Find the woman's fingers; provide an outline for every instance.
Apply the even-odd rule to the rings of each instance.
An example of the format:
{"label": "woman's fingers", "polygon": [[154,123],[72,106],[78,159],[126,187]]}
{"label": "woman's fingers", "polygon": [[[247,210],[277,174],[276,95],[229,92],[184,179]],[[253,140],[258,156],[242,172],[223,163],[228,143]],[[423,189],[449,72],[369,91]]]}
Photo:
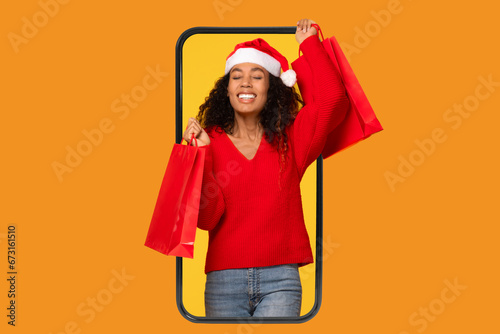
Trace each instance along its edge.
{"label": "woman's fingers", "polygon": [[298,22],[298,30],[304,32],[304,34],[307,30],[308,26],[308,21],[307,19],[303,19]]}
{"label": "woman's fingers", "polygon": [[196,137],[200,132],[201,130],[201,127],[195,120],[192,125],[193,130],[194,129]]}
{"label": "woman's fingers", "polygon": [[297,23],[297,30],[299,31],[303,31],[304,27],[304,19],[300,20]]}
{"label": "woman's fingers", "polygon": [[298,43],[300,44],[307,38],[312,35],[316,35],[317,33],[316,29],[311,25],[315,23],[313,20],[307,19],[302,19],[297,22],[297,30],[295,34],[295,37]]}
{"label": "woman's fingers", "polygon": [[315,23],[313,20],[307,19],[302,19],[297,22],[297,30],[302,31],[305,33],[310,29],[312,24]]}
{"label": "woman's fingers", "polygon": [[197,135],[199,134],[201,129],[200,128],[196,123],[193,123],[191,126],[191,130],[192,128],[191,132],[196,134],[195,135],[195,136],[199,136]]}
{"label": "woman's fingers", "polygon": [[194,123],[197,122],[195,118],[191,117],[190,117],[188,121],[188,126],[189,126]]}
{"label": "woman's fingers", "polygon": [[199,124],[199,122],[195,119],[197,118],[190,117],[188,120],[188,126],[194,123],[195,124]]}
{"label": "woman's fingers", "polygon": [[[202,136],[207,137],[209,136],[204,135],[204,131],[200,124],[195,118],[191,117],[188,121],[188,124],[184,133],[184,134],[183,138],[189,143],[191,140],[192,134],[194,134],[194,137],[204,144],[207,144],[211,141],[207,138],[202,138]],[[192,145],[195,145],[193,141]],[[204,142],[207,141],[207,143]]]}
{"label": "woman's fingers", "polygon": [[[192,118],[189,118],[187,127],[186,128],[186,132],[188,129],[193,130],[198,124],[199,126],[199,124],[196,119],[195,119],[191,117]],[[188,132],[191,133],[191,132],[192,131]]]}
{"label": "woman's fingers", "polygon": [[311,24],[310,20],[306,19],[308,20],[305,20],[305,31],[303,32],[307,33],[311,26]]}
{"label": "woman's fingers", "polygon": [[198,132],[195,126],[196,124],[194,119],[192,118],[190,118],[188,122],[188,124],[184,133],[184,139],[188,142],[190,142],[193,132],[196,138],[198,134]]}

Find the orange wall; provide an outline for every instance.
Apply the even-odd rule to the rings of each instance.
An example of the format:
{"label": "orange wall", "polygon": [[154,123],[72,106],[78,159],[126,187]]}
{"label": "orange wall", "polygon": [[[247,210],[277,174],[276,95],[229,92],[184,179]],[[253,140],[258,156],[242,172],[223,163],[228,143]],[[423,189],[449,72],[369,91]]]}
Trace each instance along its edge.
{"label": "orange wall", "polygon": [[[187,333],[273,333],[282,326],[290,333],[316,332],[347,333],[454,333],[499,332],[498,303],[500,296],[498,267],[498,168],[497,126],[499,122],[500,88],[497,5],[490,1],[461,2],[399,1],[376,0],[359,2],[230,0],[125,2],[32,0],[4,3],[0,12],[2,105],[0,127],[2,163],[1,171],[0,256],[3,260],[0,284],[1,333],[164,333],[172,331]],[[175,301],[175,260],[143,246],[162,176],[174,141],[175,43],[182,32],[194,26],[291,26],[305,16],[318,22],[327,36],[335,35],[346,51],[356,74],[385,130],[324,162],[324,236],[331,250],[324,263],[323,303],[318,316],[301,325],[203,325],[190,323],[179,314]],[[16,327],[8,326],[7,228],[16,225]],[[81,159],[67,157],[71,149],[84,153]],[[155,81],[143,81],[150,72],[156,72]],[[58,178],[53,166],[66,166]]]}

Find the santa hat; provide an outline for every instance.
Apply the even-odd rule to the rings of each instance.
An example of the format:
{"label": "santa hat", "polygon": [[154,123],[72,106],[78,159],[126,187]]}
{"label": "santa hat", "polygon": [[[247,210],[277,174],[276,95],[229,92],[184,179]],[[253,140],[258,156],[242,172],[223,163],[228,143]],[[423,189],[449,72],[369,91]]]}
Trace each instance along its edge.
{"label": "santa hat", "polygon": [[[276,77],[280,77],[286,86],[291,87],[296,83],[296,74],[294,70],[289,69],[287,59],[261,38],[257,38],[257,39],[238,44],[235,47],[234,51],[230,53],[226,60],[225,73],[226,74],[230,71],[232,67],[238,64],[247,62],[257,64],[265,68],[268,72]],[[282,69],[284,73],[280,73]]]}

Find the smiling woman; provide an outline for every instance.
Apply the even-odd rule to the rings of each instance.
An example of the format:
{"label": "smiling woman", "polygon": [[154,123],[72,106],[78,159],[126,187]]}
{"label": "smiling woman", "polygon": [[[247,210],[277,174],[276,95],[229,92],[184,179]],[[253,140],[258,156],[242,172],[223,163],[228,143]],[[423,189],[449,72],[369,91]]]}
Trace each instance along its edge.
{"label": "smiling woman", "polygon": [[[311,102],[300,110],[302,102],[294,87],[296,80],[295,73],[288,69],[287,59],[261,38],[238,44],[226,60],[225,75],[218,79],[195,118],[190,118],[183,136],[189,142],[192,133],[196,136],[200,149],[206,150],[202,189],[202,196],[206,201],[199,208],[198,227],[210,233],[206,261],[205,309],[207,317],[299,317],[301,308],[302,290],[298,268],[313,262],[313,255],[304,220],[300,187],[300,182],[306,170],[320,155],[328,134],[343,120],[349,103],[338,70],[334,67],[311,25],[313,21],[305,19],[298,22],[295,36],[310,67],[317,87]],[[219,175],[229,163],[237,164],[239,173],[219,181]]]}

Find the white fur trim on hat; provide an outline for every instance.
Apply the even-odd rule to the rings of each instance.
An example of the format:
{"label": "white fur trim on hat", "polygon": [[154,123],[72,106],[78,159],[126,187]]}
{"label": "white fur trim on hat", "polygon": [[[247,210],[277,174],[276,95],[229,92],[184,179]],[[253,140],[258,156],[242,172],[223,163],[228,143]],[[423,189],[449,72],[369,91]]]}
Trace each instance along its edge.
{"label": "white fur trim on hat", "polygon": [[273,57],[265,53],[260,51],[253,48],[239,48],[233,55],[227,59],[225,69],[225,74],[227,74],[231,69],[235,65],[248,62],[257,64],[265,68],[268,72],[279,78],[281,70],[281,66],[280,62]]}
{"label": "white fur trim on hat", "polygon": [[297,80],[296,77],[296,73],[293,69],[289,69],[281,74],[281,79],[286,86],[290,87],[294,86]]}

